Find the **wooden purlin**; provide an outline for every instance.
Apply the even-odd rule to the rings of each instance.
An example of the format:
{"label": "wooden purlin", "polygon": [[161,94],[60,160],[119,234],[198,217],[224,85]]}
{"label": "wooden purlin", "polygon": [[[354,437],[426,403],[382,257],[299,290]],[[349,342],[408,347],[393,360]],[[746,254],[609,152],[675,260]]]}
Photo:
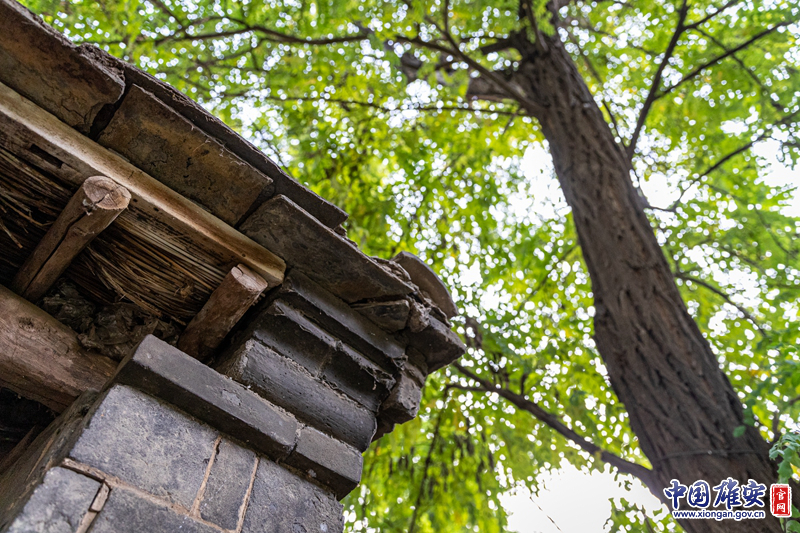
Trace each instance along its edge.
{"label": "wooden purlin", "polygon": [[226,264],[225,272],[238,263],[244,264],[264,278],[270,287],[281,284],[286,264],[282,259],[118,156],[64,124],[55,117],[24,98],[0,82],[0,144],[14,151],[35,149],[35,153],[42,154],[42,161],[52,163],[49,170],[63,180],[78,188],[89,175],[106,175],[131,193],[130,213],[164,225],[217,259],[220,264]]}
{"label": "wooden purlin", "polygon": [[116,365],[114,361],[86,350],[81,346],[74,331],[37,307],[0,285],[0,386],[8,388],[24,397],[36,400],[57,412],[61,412],[86,390],[100,390],[106,381],[113,373]]}

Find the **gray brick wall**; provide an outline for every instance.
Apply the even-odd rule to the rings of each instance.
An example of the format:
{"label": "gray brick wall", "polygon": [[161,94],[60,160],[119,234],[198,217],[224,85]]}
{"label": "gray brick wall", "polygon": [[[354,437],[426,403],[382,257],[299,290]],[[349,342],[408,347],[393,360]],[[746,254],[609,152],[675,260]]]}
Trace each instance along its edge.
{"label": "gray brick wall", "polygon": [[185,514],[179,513],[165,504],[124,488],[114,488],[111,493],[107,502],[91,526],[90,533],[218,533],[218,529],[203,523]]}
{"label": "gray brick wall", "polygon": [[269,461],[262,461],[259,465],[242,533],[341,533],[343,529],[342,505],[330,494],[300,477]]}
{"label": "gray brick wall", "polygon": [[251,487],[251,481],[257,462],[257,454],[223,438],[219,445],[199,507],[201,517],[226,529],[235,529],[240,520],[240,514],[244,509],[245,500]]}
{"label": "gray brick wall", "polygon": [[40,485],[36,488],[20,514],[3,533],[72,533],[77,531],[102,485],[95,480],[67,469],[57,467],[49,470]]}
{"label": "gray brick wall", "polygon": [[126,386],[114,386],[104,397],[69,455],[72,459],[100,470],[125,482],[186,508],[191,507],[204,479],[209,460],[214,452],[216,432],[209,427],[194,420],[180,412],[153,398]]}
{"label": "gray brick wall", "polygon": [[[76,433],[73,446],[60,461],[62,465],[50,468],[18,515],[2,533],[170,533],[174,532],[203,533],[233,531],[270,532],[323,531],[337,533],[342,531],[342,508],[336,499],[355,487],[360,476],[361,457],[354,449],[310,428],[299,430],[298,443],[288,460],[296,466],[284,466],[240,444],[173,406],[126,385],[113,385],[89,411],[82,425],[72,428]],[[335,487],[329,490],[313,479],[318,475]],[[304,466],[318,471],[302,472]]]}

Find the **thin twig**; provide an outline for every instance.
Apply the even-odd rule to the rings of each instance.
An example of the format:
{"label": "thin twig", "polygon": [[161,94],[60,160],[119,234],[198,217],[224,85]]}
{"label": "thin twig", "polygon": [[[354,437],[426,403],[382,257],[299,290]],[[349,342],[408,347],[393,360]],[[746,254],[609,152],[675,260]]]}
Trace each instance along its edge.
{"label": "thin twig", "polygon": [[241,35],[249,33],[259,33],[265,41],[284,44],[292,44],[314,46],[359,42],[369,38],[370,32],[362,32],[352,35],[324,38],[314,38],[300,37],[284,33],[259,25],[243,25],[239,28],[223,31],[194,34],[189,33],[189,29],[197,23],[185,28],[178,34],[169,35],[152,41],[155,45],[160,45],[166,42],[174,42],[200,40],[210,40]]}
{"label": "thin twig", "polygon": [[660,89],[664,71],[673,55],[680,39],[685,30],[684,23],[688,13],[688,7],[687,0],[684,0],[678,12],[678,18],[674,32],[666,48],[661,61],[654,76],[646,98],[641,109],[629,144],[626,149],[629,160],[633,157],[638,140],[652,106],[656,100]]}
{"label": "thin twig", "polygon": [[780,28],[793,24],[796,20],[787,20],[779,23],[758,33],[743,43],[708,61],[697,67],[677,82],[659,93],[655,99],[662,98],[687,82],[694,78],[702,72],[754,43],[775,32]]}
{"label": "thin twig", "polygon": [[708,14],[704,17],[694,22],[685,25],[685,29],[695,29],[707,22],[711,19],[722,13],[730,7],[736,4],[741,2],[743,0],[730,0],[713,12]]}
{"label": "thin twig", "polygon": [[700,173],[684,187],[683,187],[678,199],[665,211],[674,211],[681,202],[684,195],[691,187],[718,169],[723,165],[734,157],[746,151],[759,142],[770,137],[774,129],[778,126],[788,124],[796,115],[800,114],[800,109],[791,113],[772,125],[766,128],[764,132],[751,140],[725,155],[713,164]]}
{"label": "thin twig", "polygon": [[560,263],[562,263],[578,246],[577,242],[564,251],[562,255],[558,257],[553,265],[542,277],[537,284],[533,287],[529,293],[517,306],[517,314],[522,310],[523,306],[535,296],[539,290],[541,290],[548,280],[550,275]]}
{"label": "thin twig", "polygon": [[583,450],[595,457],[613,466],[623,473],[629,474],[640,479],[645,485],[659,491],[661,487],[656,487],[656,481],[653,477],[651,470],[643,466],[624,459],[613,453],[603,449],[577,433],[562,422],[554,415],[546,411],[538,405],[524,397],[509,390],[498,386],[489,381],[478,376],[458,363],[452,365],[463,375],[476,382],[487,392],[497,394],[517,407],[531,414],[537,419],[571,441]]}
{"label": "thin twig", "polygon": [[[754,82],[761,90],[763,95],[769,99],[773,107],[777,110],[782,112],[786,110],[779,102],[772,97],[771,92],[758,77],[744,62],[735,52],[730,56],[740,67]],[[717,38],[703,30],[698,28],[695,31],[701,34],[725,52],[729,52],[729,48]]]}
{"label": "thin twig", "polygon": [[758,329],[762,336],[766,337],[768,333],[760,324],[757,320],[747,309],[733,301],[730,296],[720,289],[701,279],[692,276],[680,271],[674,273],[676,278],[698,284],[699,286],[703,287],[719,296],[727,303],[734,307],[750,322]]}
{"label": "thin twig", "polygon": [[[442,419],[445,410],[444,407],[438,412],[437,420],[424,465],[422,478],[419,491],[416,499],[408,531],[408,533],[414,533],[425,487],[425,482],[427,481],[429,469],[432,463],[433,452],[439,438]],[[449,388],[444,390],[443,399],[446,401],[448,397]]]}
{"label": "thin twig", "polygon": [[[394,113],[408,111],[435,112],[444,112],[449,111],[503,115],[513,117],[520,115],[519,111],[496,110],[465,106],[440,106],[434,105],[412,106],[392,108],[373,102],[337,98],[319,97],[288,97],[268,95],[268,96],[259,95],[258,99],[282,102],[298,101],[296,102],[321,102],[367,107],[373,108],[388,113]],[[235,96],[246,96],[246,93],[232,95]]]}

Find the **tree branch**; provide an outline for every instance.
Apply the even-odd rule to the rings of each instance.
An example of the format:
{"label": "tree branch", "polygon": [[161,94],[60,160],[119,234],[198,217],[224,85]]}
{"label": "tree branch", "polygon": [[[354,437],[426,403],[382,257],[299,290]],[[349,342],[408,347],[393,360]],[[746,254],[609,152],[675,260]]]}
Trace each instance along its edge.
{"label": "tree branch", "polygon": [[563,252],[561,256],[557,257],[551,268],[545,272],[544,276],[539,281],[531,290],[529,294],[517,305],[517,313],[521,312],[524,305],[534,297],[538,291],[542,289],[549,279],[550,275],[560,263],[566,260],[569,255],[579,246],[577,242]]}
{"label": "tree branch", "polygon": [[[428,476],[428,472],[432,462],[433,452],[440,434],[441,423],[443,418],[444,408],[439,410],[436,424],[424,465],[422,477],[420,484],[420,488],[416,499],[408,531],[408,533],[414,533],[417,523],[417,519],[421,504],[425,486]],[[444,389],[443,398],[446,401],[450,389]]]}
{"label": "tree branch", "polygon": [[189,29],[198,24],[195,23],[181,29],[179,33],[168,35],[152,41],[155,45],[160,45],[166,42],[174,42],[200,40],[202,41],[253,33],[261,34],[262,40],[275,43],[319,46],[363,41],[369,37],[370,32],[366,31],[351,35],[325,38],[305,38],[283,33],[260,25],[250,25],[242,23],[240,28],[223,31],[197,34],[189,34]]}
{"label": "tree branch", "polygon": [[737,155],[744,152],[752,147],[753,145],[769,136],[769,133],[765,132],[765,133],[739,147],[726,155],[697,176],[682,190],[680,195],[666,211],[674,211],[682,201],[684,194],[694,185],[699,182],[705,177],[719,168],[728,161]]}
{"label": "tree branch", "polygon": [[463,52],[458,48],[457,44],[451,41],[453,48],[441,45],[435,42],[422,40],[418,37],[410,37],[399,35],[394,37],[396,41],[410,44],[458,57],[474,71],[478,72],[484,80],[490,82],[502,90],[510,99],[515,100],[531,114],[543,111],[542,106],[537,103],[530,100],[507,80],[503,79],[502,74],[488,69]]}
{"label": "tree branch", "polygon": [[[750,68],[749,69],[743,60],[734,53],[730,56],[740,67],[754,82],[761,90],[763,95],[768,98],[775,109],[781,112],[785,110],[781,104],[772,97],[769,90]],[[725,52],[730,52],[729,48],[717,38],[703,30],[698,28],[695,31],[701,34]]]}
{"label": "tree branch", "polygon": [[656,487],[656,483],[651,470],[641,465],[629,461],[601,448],[577,433],[563,423],[555,416],[544,410],[540,406],[524,397],[509,390],[495,385],[489,381],[478,376],[458,363],[452,365],[464,376],[478,383],[485,392],[494,393],[507,400],[518,408],[531,414],[537,419],[593,456],[617,468],[620,472],[628,474],[638,478],[655,492],[660,491],[660,487]]}
{"label": "tree branch", "polygon": [[743,315],[745,319],[752,323],[759,331],[763,336],[767,336],[768,332],[762,327],[756,319],[747,309],[733,301],[730,296],[720,289],[701,279],[692,276],[681,271],[677,271],[673,274],[676,278],[698,284],[700,286],[721,297],[725,302],[734,307]]}
{"label": "tree branch", "polygon": [[684,23],[688,14],[688,7],[687,0],[684,0],[678,12],[678,18],[674,32],[666,48],[660,64],[652,81],[650,89],[641,109],[629,144],[626,149],[626,151],[629,161],[633,157],[639,137],[644,126],[648,115],[653,104],[657,99],[663,76],[664,71],[673,55],[681,36],[685,30]]}
{"label": "tree branch", "polygon": [[704,17],[694,22],[685,25],[685,28],[688,30],[697,28],[711,19],[722,13],[730,7],[736,4],[741,2],[743,0],[729,0],[713,12],[708,14]]}
{"label": "tree branch", "polygon": [[[187,25],[181,24],[181,29],[173,34],[154,39],[150,42],[157,46],[170,42],[192,41],[196,40],[205,41],[254,33],[259,35],[260,42],[268,42],[309,46],[320,46],[364,41],[373,33],[366,28],[356,34],[335,37],[315,38],[301,37],[280,32],[262,25],[248,24],[243,20],[227,17],[240,27],[222,31],[194,34],[190,33],[191,29],[206,23],[208,19],[199,20]],[[478,73],[484,80],[501,89],[508,98],[515,100],[531,114],[542,109],[537,103],[530,100],[524,93],[503,77],[502,73],[491,71],[462,51],[449,32],[449,0],[443,7],[444,28],[434,24],[451,46],[444,46],[434,41],[427,41],[418,37],[396,36],[395,41],[410,44],[456,57],[468,65],[470,69]],[[458,108],[454,110],[468,110],[468,108]]]}
{"label": "tree branch", "polygon": [[759,142],[769,137],[775,127],[789,123],[796,115],[800,114],[800,108],[794,112],[786,116],[771,126],[766,128],[764,132],[721,158],[715,163],[710,166],[704,171],[696,176],[688,185],[683,188],[679,197],[666,211],[673,211],[680,204],[685,193],[694,185],[710,174],[718,169],[732,158],[746,151]]}
{"label": "tree branch", "polygon": [[698,75],[703,71],[715,65],[723,60],[744,49],[761,39],[773,33],[780,28],[787,26],[795,22],[794,20],[787,20],[777,24],[760,32],[741,44],[714,58],[704,63],[693,70],[676,83],[665,89],[657,95],[656,99],[662,98]]}
{"label": "tree branch", "polygon": [[161,0],[152,0],[153,4],[154,4],[171,17],[175,19],[176,22],[180,21],[179,17]]}
{"label": "tree branch", "polygon": [[450,25],[449,18],[450,4],[450,0],[445,0],[443,4],[442,13],[443,11],[443,29],[445,34],[450,35],[450,28],[449,30]]}
{"label": "tree branch", "polygon": [[[520,115],[519,111],[510,111],[502,109],[496,110],[465,106],[446,106],[428,105],[412,106],[392,108],[373,102],[355,100],[338,98],[318,97],[299,97],[287,96],[287,97],[267,95],[259,95],[258,99],[282,102],[296,101],[299,102],[322,102],[338,104],[344,106],[351,106],[369,107],[387,113],[393,113],[407,111],[434,112],[444,112],[451,111],[481,114],[494,114],[515,117]],[[233,96],[245,96],[246,93],[231,95]]]}
{"label": "tree branch", "polygon": [[[559,21],[559,26],[568,29],[572,27],[576,27],[587,31],[594,34],[608,38],[616,42],[620,40],[619,36],[592,26],[588,21],[578,17],[565,17]],[[632,43],[626,42],[626,46],[639,51],[646,55],[657,56],[659,52]],[[572,22],[576,22],[573,26]]]}

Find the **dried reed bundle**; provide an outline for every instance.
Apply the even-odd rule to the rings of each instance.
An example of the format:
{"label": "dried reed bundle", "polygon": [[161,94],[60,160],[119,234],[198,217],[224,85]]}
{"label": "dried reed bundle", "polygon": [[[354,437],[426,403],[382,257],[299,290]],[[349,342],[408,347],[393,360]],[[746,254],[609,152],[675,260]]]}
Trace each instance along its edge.
{"label": "dried reed bundle", "polygon": [[[158,317],[185,324],[198,312],[232,266],[199,247],[190,239],[157,220],[144,214],[132,205],[76,259],[65,274],[77,282],[86,293],[102,304],[125,299]],[[0,148],[0,269],[0,282],[7,284],[67,203],[73,191],[57,178]]]}

